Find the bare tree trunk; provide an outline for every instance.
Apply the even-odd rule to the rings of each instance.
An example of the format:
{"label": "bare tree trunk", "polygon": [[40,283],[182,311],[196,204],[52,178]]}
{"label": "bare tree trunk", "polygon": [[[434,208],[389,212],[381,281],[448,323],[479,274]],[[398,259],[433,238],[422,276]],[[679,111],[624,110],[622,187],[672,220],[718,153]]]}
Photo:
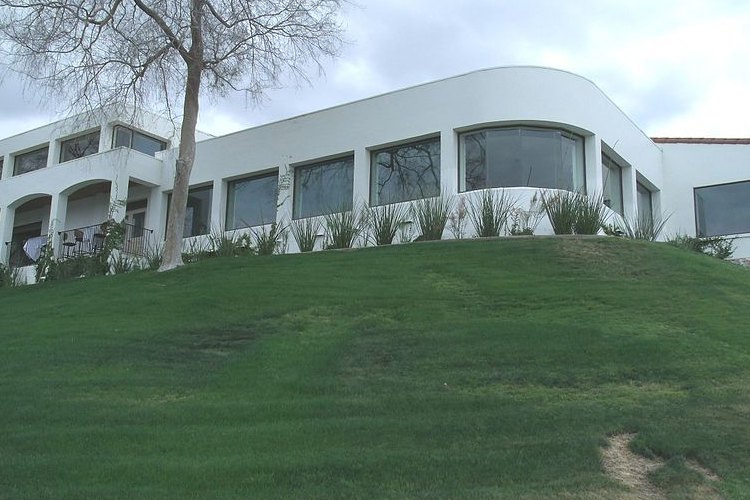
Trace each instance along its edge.
{"label": "bare tree trunk", "polygon": [[203,68],[203,47],[201,17],[202,17],[203,0],[191,0],[191,23],[192,45],[186,60],[187,66],[187,76],[183,109],[183,116],[178,157],[176,163],[174,184],[169,211],[166,233],[166,237],[162,261],[159,271],[171,270],[183,265],[182,256],[182,243],[190,176],[194,162],[196,146],[195,134],[199,109],[200,86]]}

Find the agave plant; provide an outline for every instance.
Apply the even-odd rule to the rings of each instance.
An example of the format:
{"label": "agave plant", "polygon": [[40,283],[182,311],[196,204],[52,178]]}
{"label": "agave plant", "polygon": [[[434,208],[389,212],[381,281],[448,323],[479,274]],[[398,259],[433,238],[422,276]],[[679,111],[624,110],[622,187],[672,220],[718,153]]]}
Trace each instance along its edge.
{"label": "agave plant", "polygon": [[498,236],[504,232],[509,217],[516,203],[515,199],[504,191],[499,194],[491,189],[486,189],[481,191],[479,199],[470,200],[470,216],[477,237],[494,237]]}
{"label": "agave plant", "polygon": [[642,217],[640,216],[623,218],[622,224],[618,224],[618,228],[626,238],[639,239],[650,241],[655,241],[660,235],[670,216],[665,217],[657,215],[650,217]]}
{"label": "agave plant", "polygon": [[327,249],[334,249],[351,248],[360,234],[362,233],[365,223],[359,210],[354,209],[343,211],[330,213],[325,215],[327,231],[326,246]]}
{"label": "agave plant", "polygon": [[392,243],[396,235],[407,218],[407,210],[404,205],[389,204],[381,206],[371,207],[366,212],[366,221],[370,236],[376,245],[388,245]]}
{"label": "agave plant", "polygon": [[297,219],[292,222],[290,228],[292,235],[296,242],[300,252],[310,252],[314,250],[316,239],[322,227],[321,221],[317,218],[309,218],[307,219]]}
{"label": "agave plant", "polygon": [[268,226],[264,225],[259,229],[251,229],[255,243],[255,248],[258,255],[271,255],[275,253],[284,253],[286,247],[287,235],[287,227],[274,221]]}
{"label": "agave plant", "polygon": [[421,235],[416,239],[423,240],[440,240],[445,229],[450,214],[451,214],[454,202],[452,197],[442,195],[437,197],[421,199],[413,201],[410,208],[419,231]]}

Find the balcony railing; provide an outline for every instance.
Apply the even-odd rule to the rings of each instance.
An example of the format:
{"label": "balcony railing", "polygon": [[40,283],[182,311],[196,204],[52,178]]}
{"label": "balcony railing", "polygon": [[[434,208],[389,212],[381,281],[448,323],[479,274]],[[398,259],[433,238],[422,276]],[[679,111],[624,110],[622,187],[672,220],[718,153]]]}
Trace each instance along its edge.
{"label": "balcony railing", "polygon": [[[93,255],[103,251],[107,230],[107,221],[100,224],[77,228],[59,232],[59,242],[58,255],[61,260],[82,255]],[[122,249],[123,253],[139,256],[145,256],[150,246],[150,241],[153,230],[137,225],[124,223],[124,236]]]}

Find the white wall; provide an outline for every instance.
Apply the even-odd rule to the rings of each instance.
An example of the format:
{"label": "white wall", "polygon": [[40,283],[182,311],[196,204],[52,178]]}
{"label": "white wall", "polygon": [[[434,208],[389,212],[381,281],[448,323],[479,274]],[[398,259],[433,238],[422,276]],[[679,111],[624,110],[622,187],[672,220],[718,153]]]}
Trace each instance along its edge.
{"label": "white wall", "polygon": [[[676,234],[696,235],[694,188],[704,186],[750,180],[750,145],[746,144],[669,143],[662,144],[664,164],[664,187],[663,212],[670,217],[664,232],[669,236]],[[737,235],[734,258],[750,258],[750,234]]]}

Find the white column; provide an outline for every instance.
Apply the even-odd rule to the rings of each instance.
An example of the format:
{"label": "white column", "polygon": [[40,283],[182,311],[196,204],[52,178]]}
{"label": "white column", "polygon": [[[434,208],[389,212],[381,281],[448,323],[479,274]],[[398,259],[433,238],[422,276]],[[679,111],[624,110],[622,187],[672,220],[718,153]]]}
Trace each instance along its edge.
{"label": "white column", "polygon": [[15,209],[8,206],[2,205],[0,208],[0,263],[7,265],[10,254],[10,243],[12,239],[13,227],[14,223]]}
{"label": "white column", "polygon": [[593,194],[601,194],[603,190],[602,165],[602,155],[601,142],[598,136],[592,135],[585,138],[584,150],[586,171],[585,173],[586,187],[586,193],[590,195]]}
{"label": "white column", "polygon": [[286,162],[288,158],[281,158],[279,164],[279,179],[277,203],[277,214],[276,219],[279,224],[285,223],[287,224],[291,223],[293,212],[292,202],[294,181],[293,176],[293,170]]}
{"label": "white column", "polygon": [[623,196],[623,206],[624,218],[633,220],[637,214],[636,180],[636,170],[632,167],[624,167],[622,170],[622,180],[623,184],[622,188]]}
{"label": "white column", "polygon": [[440,178],[441,192],[448,195],[454,195],[458,193],[459,189],[458,177],[459,177],[458,141],[457,134],[451,129],[441,130],[440,143]]}
{"label": "white column", "polygon": [[370,154],[365,147],[358,147],[354,152],[353,187],[353,208],[359,208],[364,204],[369,206],[370,198]]}
{"label": "white column", "polygon": [[109,202],[109,215],[117,222],[122,221],[125,216],[129,185],[129,176],[125,167],[116,168],[111,183]]}
{"label": "white column", "polygon": [[150,189],[147,201],[146,215],[145,224],[146,228],[153,230],[152,244],[163,240],[166,223],[166,212],[167,198],[161,190],[159,186],[155,186]]}
{"label": "white column", "polygon": [[59,233],[65,230],[65,226],[67,213],[68,196],[61,193],[51,195],[51,201],[50,214],[49,218],[48,233],[52,238],[52,246],[56,257],[59,257],[58,253],[60,248],[60,240],[61,236]]}
{"label": "white column", "polygon": [[3,157],[1,157],[3,161],[2,172],[0,176],[0,180],[9,179],[12,175],[13,166],[12,161],[11,155],[7,154]]}
{"label": "white column", "polygon": [[227,183],[220,178],[218,178],[213,180],[213,188],[211,202],[211,207],[209,227],[209,233],[218,232],[223,232],[225,229],[225,215],[226,199]]}

